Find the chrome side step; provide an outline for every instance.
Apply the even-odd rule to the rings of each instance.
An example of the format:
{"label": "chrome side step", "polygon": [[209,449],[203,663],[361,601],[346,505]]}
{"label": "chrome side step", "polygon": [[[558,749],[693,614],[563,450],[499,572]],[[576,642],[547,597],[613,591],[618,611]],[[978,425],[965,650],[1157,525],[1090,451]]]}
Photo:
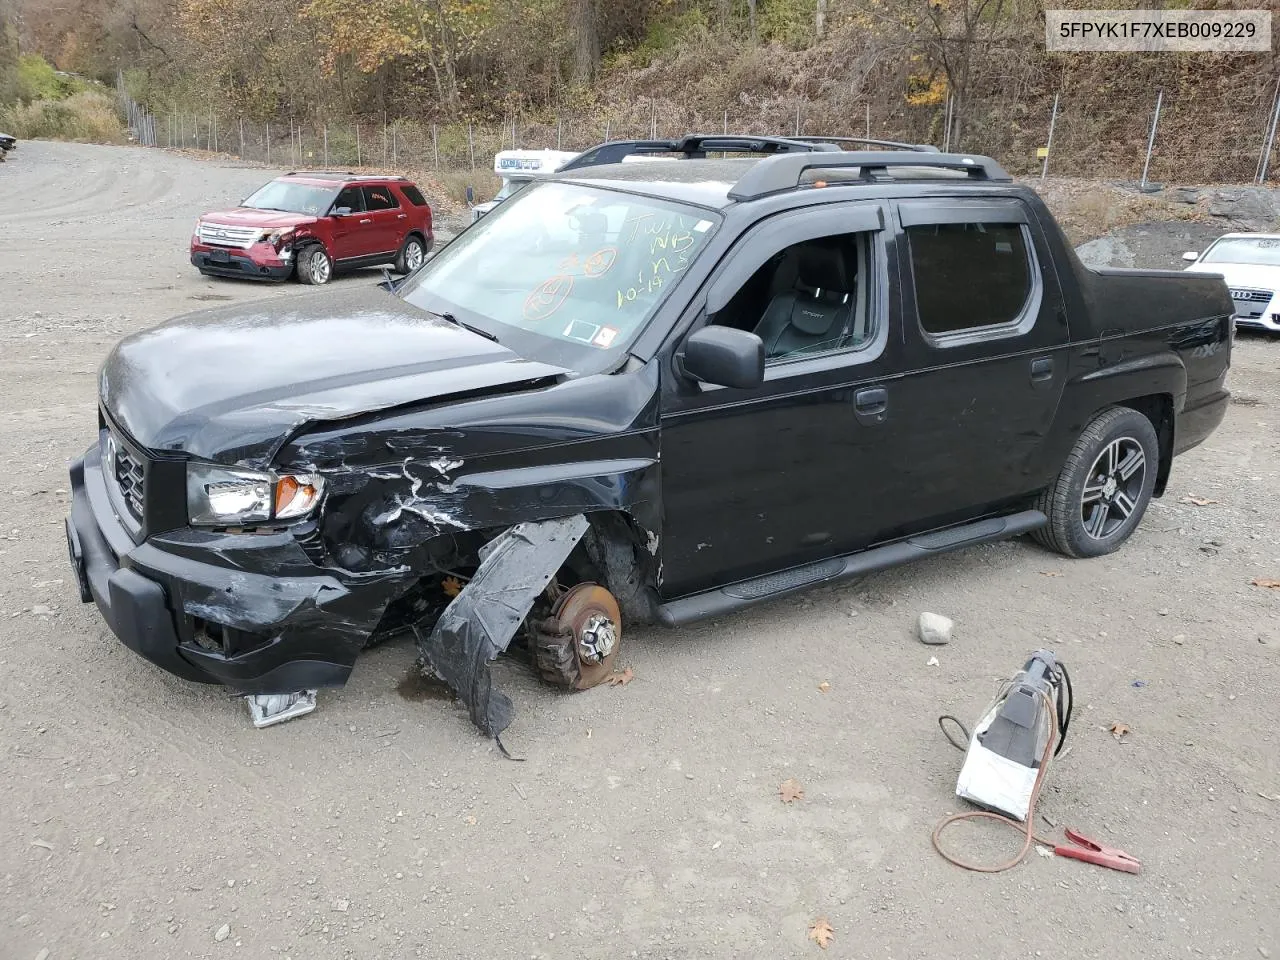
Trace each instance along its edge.
{"label": "chrome side step", "polygon": [[666,626],[675,626],[726,613],[803,590],[818,584],[830,584],[977,544],[1005,539],[1029,532],[1046,524],[1048,519],[1040,510],[1029,510],[1007,516],[991,518],[911,537],[901,541],[732,584],[662,604],[657,609],[658,620]]}

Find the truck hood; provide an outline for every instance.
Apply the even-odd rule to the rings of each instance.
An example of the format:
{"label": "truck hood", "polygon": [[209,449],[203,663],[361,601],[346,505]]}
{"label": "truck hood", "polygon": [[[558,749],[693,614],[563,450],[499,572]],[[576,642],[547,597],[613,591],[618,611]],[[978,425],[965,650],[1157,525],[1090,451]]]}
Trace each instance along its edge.
{"label": "truck hood", "polygon": [[228,225],[267,228],[279,228],[294,227],[306,223],[314,222],[318,217],[309,214],[241,207],[227,210],[214,211],[203,214],[200,219],[203,221]]}
{"label": "truck hood", "polygon": [[152,450],[181,452],[212,461],[259,467],[267,465],[281,444],[304,423],[338,419],[398,406],[545,385],[569,373],[561,368],[523,359],[509,349],[423,311],[371,285],[214,309],[184,316],[122,340],[108,356],[99,376],[99,400],[107,415],[137,443]]}
{"label": "truck hood", "polygon": [[1223,276],[1228,287],[1233,288],[1243,287],[1275,291],[1280,289],[1280,267],[1254,264],[1210,263],[1191,265],[1186,272],[1206,274],[1217,274]]}

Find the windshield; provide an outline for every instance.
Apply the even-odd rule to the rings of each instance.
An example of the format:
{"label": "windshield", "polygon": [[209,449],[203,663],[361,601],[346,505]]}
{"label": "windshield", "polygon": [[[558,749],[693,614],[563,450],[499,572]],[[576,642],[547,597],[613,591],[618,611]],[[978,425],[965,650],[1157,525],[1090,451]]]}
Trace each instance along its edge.
{"label": "windshield", "polygon": [[494,197],[494,201],[498,201],[505,200],[521,188],[528,184],[529,180],[520,180],[504,179],[501,188]]}
{"label": "windshield", "polygon": [[1211,246],[1202,259],[1202,263],[1226,263],[1280,266],[1280,238],[1254,237],[1221,238]]}
{"label": "windshield", "polygon": [[264,185],[243,202],[242,207],[306,214],[318,216],[327,212],[337,193],[337,187],[326,187],[280,180]]}
{"label": "windshield", "polygon": [[607,370],[650,318],[667,292],[704,248],[720,217],[714,213],[677,203],[557,181],[542,181],[526,186],[451,242],[401,289],[402,297],[417,307],[438,313],[447,313],[490,334],[521,356],[583,372]]}

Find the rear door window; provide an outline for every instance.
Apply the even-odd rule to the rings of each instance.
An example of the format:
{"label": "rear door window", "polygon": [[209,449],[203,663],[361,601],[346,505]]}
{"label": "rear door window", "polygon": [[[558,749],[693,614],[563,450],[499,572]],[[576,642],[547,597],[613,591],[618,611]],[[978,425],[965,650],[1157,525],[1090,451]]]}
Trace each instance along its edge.
{"label": "rear door window", "polygon": [[380,184],[381,185],[364,186],[363,190],[366,202],[366,210],[371,212],[398,208],[399,204],[389,186]]}
{"label": "rear door window", "polygon": [[1033,295],[1033,265],[1026,228],[1022,223],[981,222],[918,223],[906,226],[920,324],[927,333],[940,336],[1015,323],[1023,316]]}

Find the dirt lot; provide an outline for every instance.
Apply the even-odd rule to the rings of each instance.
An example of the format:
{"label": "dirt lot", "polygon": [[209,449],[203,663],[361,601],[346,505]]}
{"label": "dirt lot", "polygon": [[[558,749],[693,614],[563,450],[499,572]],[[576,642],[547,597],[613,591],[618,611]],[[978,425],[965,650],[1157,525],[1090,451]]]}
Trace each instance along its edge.
{"label": "dirt lot", "polygon": [[[68,505],[66,465],[94,436],[95,369],[118,336],[216,300],[295,296],[300,289],[201,279],[186,262],[185,241],[199,211],[240,199],[264,174],[141,149],[26,143],[0,171],[0,493],[0,958],[305,957],[817,957],[805,931],[817,916],[830,919],[833,957],[1280,957],[1280,734],[1280,592],[1249,585],[1253,577],[1280,577],[1280,343],[1245,337],[1237,345],[1229,418],[1210,442],[1177,461],[1169,491],[1120,555],[1070,563],[1023,541],[981,548],[678,632],[634,631],[623,654],[637,677],[631,685],[566,696],[541,685],[515,661],[496,668],[519,713],[505,740],[527,763],[505,761],[450,701],[407,698],[396,689],[413,670],[413,647],[397,643],[366,655],[346,690],[324,693],[313,716],[255,732],[239,699],[173,679],[126,650],[74,595],[61,527]],[[934,822],[959,807],[952,794],[961,756],[938,735],[938,713],[975,718],[995,688],[1037,645],[1053,646],[1071,667],[1080,701],[1069,754],[1053,768],[1041,811],[1141,857],[1141,877],[1034,854],[1015,871],[990,878],[942,862],[929,843]],[[1170,264],[1187,224],[1121,237],[1137,261]],[[912,634],[922,609],[956,618],[952,645],[925,649]],[[953,844],[999,859],[1016,835],[959,828]],[[804,799],[784,806],[777,785],[789,777],[804,784]],[[1132,729],[1120,743],[1106,729],[1118,720]],[[374,283],[376,270],[341,283]]]}

